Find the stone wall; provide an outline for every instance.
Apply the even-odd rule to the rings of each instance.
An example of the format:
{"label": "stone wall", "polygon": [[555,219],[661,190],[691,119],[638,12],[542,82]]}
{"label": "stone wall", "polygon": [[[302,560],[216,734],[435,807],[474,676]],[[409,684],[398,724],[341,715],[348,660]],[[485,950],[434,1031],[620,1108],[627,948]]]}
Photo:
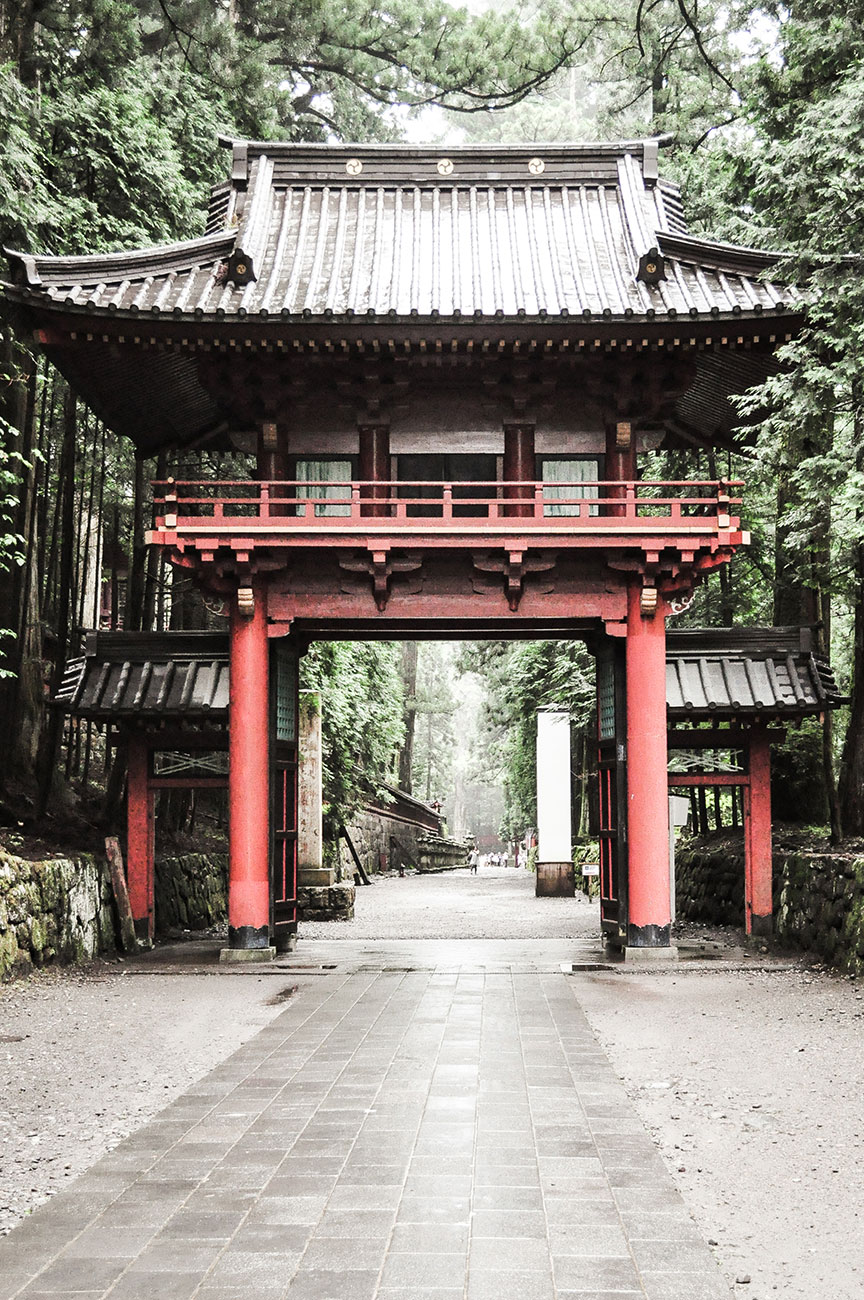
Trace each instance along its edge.
{"label": "stone wall", "polygon": [[224,853],[197,854],[189,853],[172,857],[160,858],[155,865],[155,889],[156,923],[158,933],[164,934],[177,930],[203,930],[226,923],[227,916],[228,854]]}
{"label": "stone wall", "polygon": [[[842,852],[794,833],[775,832],[773,864],[774,934],[780,942],[803,948],[854,975],[864,974],[864,843],[844,844]],[[743,925],[743,836],[739,835],[680,842],[676,858],[677,911],[680,917],[696,921]]]}
{"label": "stone wall", "polygon": [[466,866],[468,862],[469,851],[465,845],[460,842],[421,832],[417,837],[417,850],[418,856],[415,865],[419,873],[426,873],[444,871]]}
{"label": "stone wall", "polygon": [[743,833],[731,834],[700,839],[679,836],[676,842],[675,868],[677,916],[682,919],[713,924],[744,925],[744,856]]}
{"label": "stone wall", "polygon": [[774,888],[775,932],[779,940],[793,943],[817,954],[826,961],[856,975],[864,974],[864,846],[858,845],[854,851],[819,851],[797,847],[775,850],[774,864],[775,872]]}
{"label": "stone wall", "polygon": [[[384,816],[379,813],[360,811],[347,827],[359,859],[368,875],[414,867],[419,871],[445,870],[467,865],[468,849],[456,841],[432,835],[425,829],[397,819]],[[341,841],[341,859],[345,877],[352,880],[355,868],[347,844]]]}
{"label": "stone wall", "polygon": [[89,854],[33,862],[11,855],[0,848],[0,980],[55,961],[65,963],[81,962],[116,948],[115,920],[109,871],[105,860]]}

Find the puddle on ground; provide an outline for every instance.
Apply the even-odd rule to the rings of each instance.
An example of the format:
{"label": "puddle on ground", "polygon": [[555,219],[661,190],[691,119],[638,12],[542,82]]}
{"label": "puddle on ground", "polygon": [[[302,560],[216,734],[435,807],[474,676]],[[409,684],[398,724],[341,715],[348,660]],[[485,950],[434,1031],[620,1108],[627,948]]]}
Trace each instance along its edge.
{"label": "puddle on ground", "polygon": [[276,1006],[287,1002],[297,991],[299,986],[298,985],[288,986],[278,992],[270,998],[268,1000],[266,1005],[271,1006]]}

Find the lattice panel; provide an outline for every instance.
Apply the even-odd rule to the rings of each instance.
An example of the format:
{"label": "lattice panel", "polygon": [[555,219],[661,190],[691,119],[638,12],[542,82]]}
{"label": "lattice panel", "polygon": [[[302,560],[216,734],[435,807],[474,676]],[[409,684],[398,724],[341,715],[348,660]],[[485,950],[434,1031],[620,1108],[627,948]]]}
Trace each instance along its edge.
{"label": "lattice panel", "polygon": [[597,690],[599,729],[599,740],[609,740],[615,738],[615,678],[614,665],[611,659],[599,659],[597,665]]}
{"label": "lattice panel", "polygon": [[296,743],[297,662],[295,653],[288,647],[276,645],[274,651],[275,695],[275,724],[277,741]]}

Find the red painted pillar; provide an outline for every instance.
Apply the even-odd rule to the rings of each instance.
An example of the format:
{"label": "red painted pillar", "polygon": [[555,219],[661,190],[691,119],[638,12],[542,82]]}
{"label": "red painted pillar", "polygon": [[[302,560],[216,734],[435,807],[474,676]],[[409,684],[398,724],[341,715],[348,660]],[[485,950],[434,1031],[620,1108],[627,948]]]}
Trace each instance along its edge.
{"label": "red painted pillar", "polygon": [[236,599],[232,605],[230,643],[229,771],[229,950],[270,949],[270,892],[269,869],[270,829],[269,754],[269,649],[267,633],[266,586],[257,582],[252,588],[254,609],[240,613]]}
{"label": "red painted pillar", "polygon": [[629,585],[626,654],[628,907],[628,946],[636,948],[661,948],[669,946],[671,918],[668,824],[666,699],[666,651],[665,620],[662,599],[658,598],[656,613],[642,613],[642,585],[637,581]]}
{"label": "red painted pillar", "polygon": [[508,507],[508,517],[521,517],[533,515],[534,482],[536,470],[535,447],[535,429],[533,424],[504,424],[503,480],[507,484],[515,484],[504,488],[504,499],[531,501],[531,505]]}
{"label": "red painted pillar", "polygon": [[[361,481],[373,485],[361,489],[361,496],[375,501],[388,496],[390,475],[390,433],[388,425],[360,425],[359,430],[359,476]],[[363,505],[362,512],[363,516],[374,516],[386,514],[388,509],[384,503]]]}
{"label": "red painted pillar", "polygon": [[152,941],[154,934],[155,909],[154,904],[154,848],[152,796],[149,790],[149,757],[146,736],[132,730],[127,739],[127,818],[126,861],[128,894],[137,937],[141,940]]}
{"label": "red painted pillar", "polygon": [[773,927],[771,797],[770,784],[770,744],[764,729],[755,727],[751,730],[749,742],[749,810],[745,835],[745,926],[747,934],[770,935]]}
{"label": "red painted pillar", "polygon": [[[630,422],[608,420],[605,427],[606,439],[605,452],[604,479],[611,482],[603,491],[603,496],[610,500],[623,499],[627,493],[623,484],[636,479],[636,455],[635,436]],[[624,514],[624,507],[611,505],[604,508],[603,513],[607,515]],[[622,486],[616,486],[620,482]]]}

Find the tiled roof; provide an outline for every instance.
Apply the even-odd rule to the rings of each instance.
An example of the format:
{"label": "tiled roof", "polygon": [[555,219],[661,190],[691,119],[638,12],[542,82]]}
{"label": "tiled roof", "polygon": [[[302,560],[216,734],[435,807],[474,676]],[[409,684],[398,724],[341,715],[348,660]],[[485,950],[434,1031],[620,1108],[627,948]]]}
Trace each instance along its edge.
{"label": "tiled roof", "polygon": [[812,652],[810,630],[803,628],[731,628],[670,631],[667,638],[666,690],[668,714],[675,720],[756,716],[774,718],[818,713],[843,703],[829,663]]}
{"label": "tiled roof", "polygon": [[[689,237],[675,186],[658,179],[656,140],[608,145],[497,146],[417,150],[402,146],[330,146],[234,142],[231,182],[214,190],[207,236],[163,248],[91,257],[62,258],[9,254],[18,291],[24,296],[91,312],[188,318],[469,317],[639,319],[754,315],[783,311],[791,294],[770,280],[771,256]],[[656,247],[665,265],[665,277],[652,287],[636,277],[641,258]],[[227,278],[229,258],[240,253],[257,278],[244,285]]]}
{"label": "tiled roof", "polygon": [[146,633],[89,632],[83,656],[68,661],[56,701],[75,713],[93,718],[154,717],[181,717],[227,721],[229,698],[229,660],[227,635],[219,632]]}
{"label": "tiled roof", "polygon": [[[667,704],[670,720],[756,716],[776,718],[814,713],[843,704],[829,664],[812,653],[810,629],[802,628],[669,629],[667,640]],[[90,632],[83,657],[69,660],[57,701],[77,714],[101,719],[129,717],[227,720],[229,693],[229,650],[227,634],[202,632],[150,633]]]}

